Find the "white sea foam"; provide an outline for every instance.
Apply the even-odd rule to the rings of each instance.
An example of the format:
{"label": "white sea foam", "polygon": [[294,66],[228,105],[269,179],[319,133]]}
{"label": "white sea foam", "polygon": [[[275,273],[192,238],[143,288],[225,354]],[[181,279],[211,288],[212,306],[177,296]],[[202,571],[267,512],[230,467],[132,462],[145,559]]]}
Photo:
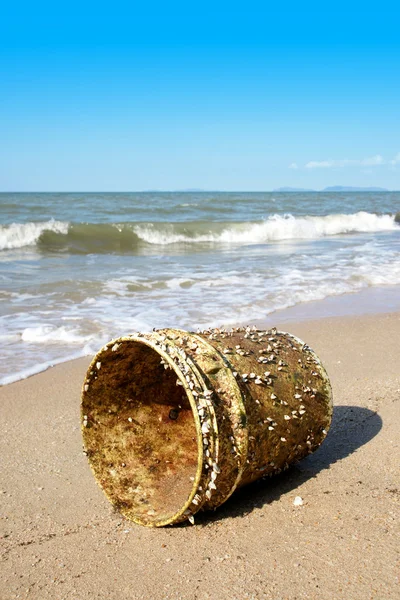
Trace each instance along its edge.
{"label": "white sea foam", "polygon": [[52,219],[47,221],[43,222],[13,223],[9,225],[0,225],[0,250],[12,249],[35,245],[43,231],[49,230],[58,233],[66,234],[68,231],[69,223]]}
{"label": "white sea foam", "polygon": [[199,243],[226,243],[230,244],[247,243],[263,243],[282,240],[313,239],[342,234],[387,231],[393,230],[398,227],[392,215],[379,215],[361,211],[353,214],[335,214],[324,216],[315,216],[295,217],[291,214],[283,215],[274,215],[260,223],[242,223],[232,224],[219,231],[214,230],[219,225],[213,222],[208,233],[195,234],[177,233],[173,224],[167,224],[156,228],[151,225],[139,225],[134,227],[135,234],[142,240],[150,244],[164,245],[182,243],[190,244]]}
{"label": "white sea foam", "polygon": [[38,326],[25,328],[21,336],[21,340],[24,342],[28,342],[38,344],[61,343],[64,344],[82,344],[91,340],[92,336],[83,335],[76,329],[69,328],[64,326],[56,327],[52,325],[40,325]]}

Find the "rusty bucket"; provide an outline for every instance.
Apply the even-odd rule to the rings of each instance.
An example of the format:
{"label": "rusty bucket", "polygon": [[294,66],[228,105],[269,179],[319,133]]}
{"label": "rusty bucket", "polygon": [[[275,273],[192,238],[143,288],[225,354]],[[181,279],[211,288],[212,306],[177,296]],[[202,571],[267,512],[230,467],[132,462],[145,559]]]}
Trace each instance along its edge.
{"label": "rusty bucket", "polygon": [[332,391],[327,373],[313,350],[296,337],[273,329],[267,331],[248,328],[216,329],[193,333],[172,329],[156,330],[147,334],[138,333],[114,340],[102,348],[92,361],[83,384],[81,409],[84,447],[95,478],[111,502],[130,520],[145,526],[163,526],[188,520],[193,523],[195,514],[200,510],[214,509],[226,501],[237,487],[279,472],[317,449],[327,434],[332,418]]}

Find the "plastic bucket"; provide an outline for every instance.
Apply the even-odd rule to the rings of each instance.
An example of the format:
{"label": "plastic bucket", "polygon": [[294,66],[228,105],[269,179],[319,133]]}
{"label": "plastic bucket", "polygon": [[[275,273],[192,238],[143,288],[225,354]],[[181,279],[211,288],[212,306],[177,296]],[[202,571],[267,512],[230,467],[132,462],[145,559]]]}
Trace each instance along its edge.
{"label": "plastic bucket", "polygon": [[200,510],[214,509],[227,500],[237,487],[279,472],[317,449],[327,434],[332,417],[332,391],[327,373],[315,353],[297,337],[273,329],[264,331],[253,328],[207,330],[196,334],[174,329],[157,330],[147,334],[139,333],[111,341],[93,359],[83,385],[81,410],[84,448],[95,477],[111,502],[129,519],[146,526],[162,526],[187,520],[194,521],[194,515]]}

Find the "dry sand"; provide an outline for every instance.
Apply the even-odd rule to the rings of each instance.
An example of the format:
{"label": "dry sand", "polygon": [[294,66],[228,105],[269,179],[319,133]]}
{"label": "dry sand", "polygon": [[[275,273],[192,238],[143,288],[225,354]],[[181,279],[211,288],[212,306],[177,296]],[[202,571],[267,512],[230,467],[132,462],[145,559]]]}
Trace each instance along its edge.
{"label": "dry sand", "polygon": [[[400,313],[360,317],[343,317],[291,324],[286,328],[309,343],[324,361],[333,385],[335,408],[333,426],[323,446],[314,454],[281,475],[240,490],[218,511],[198,517],[194,525],[149,530],[126,521],[114,511],[96,484],[82,451],[79,418],[80,389],[89,359],[73,361],[0,389],[1,435],[1,547],[0,600],[23,598],[43,600],[124,599],[275,599],[380,600],[400,598],[399,575],[399,525],[400,479],[399,475]],[[294,497],[301,496],[305,504],[295,508]]]}

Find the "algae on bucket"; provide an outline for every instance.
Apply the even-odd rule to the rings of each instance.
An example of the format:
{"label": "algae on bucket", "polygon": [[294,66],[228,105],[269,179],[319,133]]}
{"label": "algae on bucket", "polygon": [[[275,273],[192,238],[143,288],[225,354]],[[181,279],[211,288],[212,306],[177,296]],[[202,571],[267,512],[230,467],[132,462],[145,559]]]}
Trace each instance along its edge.
{"label": "algae on bucket", "polygon": [[316,354],[297,337],[273,329],[266,331],[248,327],[229,329],[209,329],[196,334],[174,329],[156,330],[150,333],[129,335],[110,342],[94,358],[87,373],[82,392],[82,428],[85,451],[96,479],[112,503],[129,519],[146,526],[163,526],[193,519],[197,511],[216,508],[228,499],[237,487],[278,472],[317,449],[327,434],[332,418],[332,392],[328,376]]}

